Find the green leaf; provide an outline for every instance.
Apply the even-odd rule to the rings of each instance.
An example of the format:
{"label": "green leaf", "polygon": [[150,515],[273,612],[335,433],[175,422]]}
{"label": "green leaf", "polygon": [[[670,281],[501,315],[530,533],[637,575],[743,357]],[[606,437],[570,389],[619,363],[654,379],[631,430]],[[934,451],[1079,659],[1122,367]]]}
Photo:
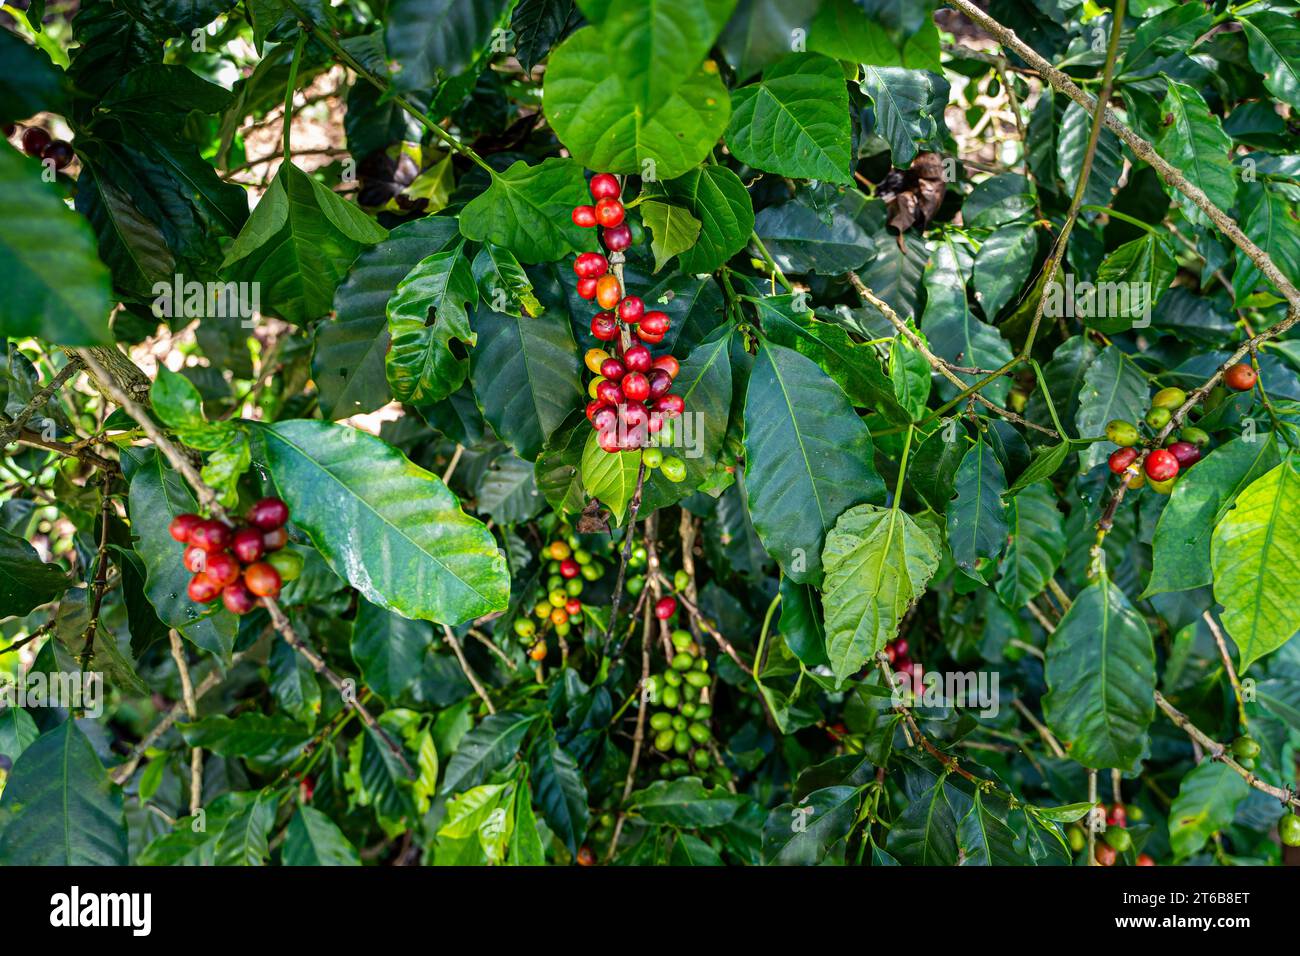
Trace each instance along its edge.
{"label": "green leaf", "polygon": [[473,273],[483,300],[491,305],[495,310],[530,317],[541,315],[545,309],[535,295],[531,280],[514,255],[505,248],[489,242],[484,244],[474,259]]}
{"label": "green leaf", "polygon": [[[1224,132],[1217,117],[1211,113],[1200,93],[1192,87],[1166,76],[1167,92],[1160,106],[1160,112],[1165,125],[1154,145],[1158,153],[1195,185],[1221,210],[1231,210],[1235,204],[1237,185],[1231,161],[1232,142]],[[1208,217],[1179,191],[1165,188],[1193,222],[1209,225]]]}
{"label": "green leaf", "polygon": [[513,4],[504,0],[393,0],[386,10],[387,27],[384,33],[384,42],[393,64],[394,84],[399,91],[421,91],[437,85],[440,78],[462,73],[489,48],[493,29]]}
{"label": "green leaf", "polygon": [[481,523],[461,512],[457,499],[436,476],[411,463],[401,452],[381,440],[357,430],[318,421],[290,420],[262,429],[268,467],[282,498],[289,504],[296,526],[306,532],[333,570],[375,604],[411,617],[455,624],[504,608],[508,600],[508,572],[494,539]]}
{"label": "green leaf", "polygon": [[1003,468],[991,446],[981,437],[966,452],[956,474],[955,485],[956,496],[946,507],[947,536],[954,560],[961,569],[977,579],[983,578],[976,569],[981,559],[995,560],[1001,555],[1007,542],[1007,503],[1002,497],[1007,489]]}
{"label": "green leaf", "polygon": [[310,729],[314,727],[321,707],[321,689],[314,670],[308,661],[285,641],[275,641],[272,645],[269,663],[271,673],[270,688],[279,707]]}
{"label": "green leaf", "polygon": [[25,709],[15,706],[6,706],[0,709],[0,753],[9,758],[11,764],[41,735],[34,720]]}
{"label": "green leaf", "polygon": [[796,583],[818,583],[821,578],[821,556],[825,536],[842,513],[854,505],[884,499],[884,486],[873,465],[873,449],[869,431],[837,385],[810,360],[785,347],[764,340],[750,377],[745,408],[746,491],[754,526],[766,549]]}
{"label": "green leaf", "polygon": [[997,588],[998,595],[1007,607],[1017,609],[1042,592],[1064,558],[1067,546],[1063,516],[1056,506],[1056,498],[1049,484],[1040,481],[1026,486],[1019,494],[1011,498],[1009,514],[1010,534],[1006,552],[1002,560]]}
{"label": "green leaf", "polygon": [[671,866],[724,866],[723,861],[719,853],[705,841],[691,833],[679,833],[671,851],[669,861]]}
{"label": "green leaf", "polygon": [[1276,438],[1272,433],[1254,436],[1254,440],[1234,439],[1211,451],[1193,467],[1181,474],[1157,522],[1152,540],[1152,569],[1143,597],[1166,592],[1191,589],[1212,583],[1211,540],[1215,528],[1244,488],[1277,465],[1280,460]]}
{"label": "green leaf", "polygon": [[[1106,424],[1114,418],[1135,422],[1146,412],[1149,394],[1147,379],[1117,346],[1109,345],[1088,367],[1084,375],[1075,421],[1080,439],[1104,435]],[[1082,474],[1106,460],[1111,450],[1106,442],[1095,442],[1079,452],[1079,469]]]}
{"label": "green leaf", "polygon": [[[972,311],[967,300],[964,270],[959,263],[957,247],[950,241],[944,241],[936,249],[927,269],[924,282],[927,299],[921,326],[932,350],[940,357],[957,365],[993,370],[1001,367],[1012,358],[1011,347],[995,328],[979,320]],[[998,379],[986,386],[983,391],[996,403],[1004,402],[1010,385],[1006,379]],[[986,376],[974,373],[955,373],[968,386]],[[957,391],[949,385],[948,389],[955,395]]]}
{"label": "green leaf", "polygon": [[1133,608],[1121,590],[1104,574],[1075,597],[1070,607],[1048,640],[1046,651],[1045,678],[1049,690],[1042,700],[1046,723],[1066,747],[1069,757],[1086,767],[1134,771],[1147,751],[1149,726],[1154,716],[1155,658],[1151,635],[1143,618]]}
{"label": "green leaf", "polygon": [[262,758],[279,762],[287,760],[298,754],[311,738],[311,732],[302,725],[281,715],[266,715],[254,712],[247,712],[233,718],[220,714],[214,714],[194,723],[177,725],[190,747],[199,747],[224,757],[238,757],[248,759]]}
{"label": "green leaf", "polygon": [[41,181],[41,164],[12,149],[0,150],[0,253],[7,264],[5,296],[0,297],[0,335],[15,338],[30,336],[65,345],[107,345],[113,341],[107,322],[112,308],[109,273],[97,255],[92,230],[84,219],[66,207],[55,188]]}
{"label": "green leaf", "polygon": [[1289,457],[1251,483],[1237,496],[1235,504],[1216,524],[1210,545],[1215,597],[1224,608],[1222,623],[1239,650],[1242,673],[1251,663],[1285,644],[1300,628],[1300,603],[1294,599],[1300,591],[1300,479],[1294,457]]}
{"label": "green leaf", "polygon": [[732,114],[725,141],[737,159],[757,168],[783,176],[846,183],[852,182],[850,167],[851,140],[845,75],[836,60],[813,53],[792,53],[766,70],[761,82],[735,90],[732,100]]}
{"label": "green leaf", "polygon": [[7,124],[34,116],[38,113],[47,111],[65,115],[69,113],[67,87],[63,71],[55,67],[46,51],[24,41],[13,30],[6,30],[0,36],[0,58],[7,67],[0,79],[0,122]]}
{"label": "green leaf", "polygon": [[907,412],[912,420],[918,420],[924,413],[930,392],[931,380],[931,368],[924,354],[908,342],[903,335],[898,334],[891,343],[888,367],[888,375],[893,384],[895,396],[899,406]]}
{"label": "green leaf", "polygon": [[1252,66],[1263,75],[1265,88],[1294,109],[1300,109],[1300,27],[1294,18],[1279,12],[1265,11],[1236,19],[1242,24],[1248,43],[1248,54]]}
{"label": "green leaf", "polygon": [[944,511],[954,494],[957,471],[968,449],[968,444],[964,431],[959,429],[956,420],[942,424],[920,444],[907,469],[907,479],[926,504],[937,513]]}
{"label": "green leaf", "polygon": [[549,158],[532,167],[520,159],[503,172],[493,172],[489,187],[468,203],[460,214],[460,228],[463,236],[476,241],[488,241],[507,249],[525,264],[551,261],[592,247],[593,239],[590,233],[572,223],[571,209],[590,200],[582,167],[572,159]]}
{"label": "green leaf", "polygon": [[714,64],[665,74],[654,82],[669,84],[668,96],[653,102],[637,102],[636,88],[649,80],[640,73],[628,74],[621,58],[611,52],[601,29],[586,27],[574,33],[550,54],[543,92],[543,109],[559,139],[581,165],[618,174],[652,175],[659,180],[674,179],[688,172],[705,158],[726,127],[731,101]]}
{"label": "green leaf", "polygon": [[547,824],[564,842],[571,854],[576,854],[585,836],[589,822],[588,798],[582,775],[575,761],[558,742],[553,731],[549,728],[538,736],[532,751],[530,780]]}
{"label": "green leaf", "polygon": [[659,272],[671,258],[694,247],[701,231],[701,221],[684,208],[655,200],[647,200],[639,205],[643,223],[652,232],[651,248],[655,258],[655,273]]}
{"label": "green leaf", "polygon": [[473,322],[480,341],[471,355],[471,378],[476,398],[492,429],[524,459],[534,462],[551,434],[560,426],[572,410],[584,406],[584,393],[580,379],[581,357],[568,319],[552,310],[538,318],[519,318],[480,307]]}
{"label": "green leaf", "polygon": [[999,817],[985,805],[982,792],[977,788],[972,806],[959,824],[957,839],[963,853],[961,865],[990,866],[1016,866],[1030,862],[1030,858],[1016,848],[1016,833]]}
{"label": "green leaf", "polygon": [[939,75],[922,70],[910,70],[891,67],[865,66],[860,87],[874,102],[876,130],[891,146],[893,166],[905,168],[910,165],[920,148],[938,148],[944,133],[943,110],[947,103],[949,86]]}
{"label": "green leaf", "polygon": [[1075,446],[1072,441],[1066,440],[1050,446],[1042,446],[1035,453],[1030,463],[1005,493],[1008,496],[1014,496],[1031,486],[1048,480],[1059,470]]}
{"label": "green leaf", "polygon": [[861,669],[895,635],[904,614],[922,595],[929,580],[938,567],[941,555],[936,535],[900,509],[884,509],[866,503],[845,512],[828,535],[824,552],[825,578],[823,590],[827,653],[834,676],[841,681]]}
{"label": "green leaf", "polygon": [[448,764],[441,791],[444,794],[462,793],[482,783],[490,773],[506,765],[515,755],[525,736],[535,720],[535,716],[506,712],[487,717],[476,727],[464,736]]}
{"label": "green leaf", "polygon": [[611,0],[583,0],[579,5],[590,22],[597,26],[611,62],[618,63],[624,76],[625,95],[632,105],[646,113],[651,113],[671,98],[684,78],[698,68],[730,15],[737,0],[656,0],[643,4],[627,4]]}
{"label": "green leaf", "polygon": [[[1033,225],[1022,223],[1011,223],[1000,227],[984,240],[976,254],[972,276],[977,299],[989,321],[995,320],[999,312],[1020,293],[1029,277],[1037,251],[1037,232]],[[973,362],[958,363],[971,365],[982,364]]]}
{"label": "green leaf", "polygon": [[43,562],[34,548],[25,540],[0,529],[0,606],[4,607],[3,616],[24,617],[36,608],[51,601],[69,588],[73,582],[58,565]]}
{"label": "green leaf", "polygon": [[285,839],[282,851],[282,863],[287,866],[361,866],[361,860],[355,848],[341,830],[326,814],[307,805],[300,805],[285,830]]}
{"label": "green leaf", "polygon": [[354,740],[349,753],[350,761],[349,771],[358,803],[374,808],[379,819],[394,828],[400,828],[404,820],[414,815],[415,811],[410,778],[405,768],[384,738],[374,728],[366,727],[364,732]]}
{"label": "green leaf", "polygon": [[909,802],[899,817],[895,820],[887,841],[888,849],[904,864],[924,866],[952,866],[958,862],[958,815],[967,803],[959,801],[945,777],[938,777],[932,785],[910,796]]}
{"label": "green leaf", "polygon": [[599,445],[596,431],[588,428],[581,461],[582,486],[590,496],[597,499],[610,510],[616,522],[621,524],[623,516],[634,493],[641,462],[641,452],[634,451],[605,452]]}
{"label": "green leaf", "polygon": [[1238,806],[1250,793],[1250,787],[1240,775],[1224,763],[1205,759],[1183,778],[1178,793],[1170,807],[1168,822],[1170,845],[1177,859],[1185,859],[1198,851],[1214,833],[1224,830],[1232,823]]}
{"label": "green leaf", "polygon": [[91,743],[71,717],[34,740],[14,763],[0,801],[0,864],[7,866],[127,866],[127,831],[121,791],[110,780]]}
{"label": "green leaf", "polygon": [[268,861],[270,853],[269,844],[270,832],[274,825],[278,801],[270,789],[259,791],[253,799],[229,818],[216,840],[214,863],[219,866],[262,866]]}
{"label": "green leaf", "polygon": [[421,260],[445,247],[459,232],[458,220],[448,217],[430,216],[399,225],[383,240],[360,254],[342,285],[335,292],[333,318],[324,320],[315,329],[311,374],[320,392],[320,405],[326,418],[336,419],[373,411],[390,401],[384,361],[389,342],[386,305],[396,286]]}
{"label": "green leaf", "polygon": [[1153,232],[1144,232],[1142,236],[1122,245],[1107,255],[1098,268],[1095,285],[1088,297],[1081,296],[1076,308],[1085,324],[1107,334],[1116,334],[1135,326],[1144,327],[1150,323],[1152,309],[1170,285],[1177,271],[1177,262],[1170,246]]}
{"label": "green leaf", "polygon": [[[1065,186],[1066,195],[1073,195],[1082,169],[1093,118],[1091,112],[1071,101],[1062,115],[1056,158],[1058,169]],[[1119,138],[1104,126],[1100,132],[1091,172],[1084,194],[1084,204],[1108,205],[1114,189],[1118,184],[1123,167],[1123,153]]]}
{"label": "green leaf", "polygon": [[469,372],[464,347],[475,345],[476,337],[470,326],[466,307],[478,305],[478,291],[462,241],[422,259],[398,285],[386,307],[388,326],[391,343],[385,361],[387,378],[393,397],[400,401],[417,405],[427,405],[441,400],[460,388]]}
{"label": "green leaf", "polygon": [[383,239],[389,234],[362,211],[290,163],[283,163],[271,184],[226,253],[223,270],[228,280],[260,283],[261,311],[300,325],[329,313],[336,290],[362,249]]}
{"label": "green leaf", "polygon": [[546,501],[557,513],[570,514],[581,511],[585,502],[583,490],[582,461],[591,430],[583,412],[576,408],[550,436],[535,465],[535,482]]}
{"label": "green leaf", "polygon": [[[1280,189],[1270,188],[1265,184],[1241,191],[1240,214],[1246,235],[1270,256],[1284,275],[1300,274],[1300,232],[1293,200]],[[1261,284],[1263,277],[1254,262],[1238,250],[1236,257],[1237,264],[1232,277],[1234,292],[1238,303],[1244,300]]]}
{"label": "green leaf", "polygon": [[816,865],[822,862],[832,846],[848,835],[855,822],[861,797],[859,788],[851,786],[834,786],[815,790],[797,804],[787,803],[776,807],[768,816],[763,827],[763,863],[770,865]]}
{"label": "green leaf", "polygon": [[435,705],[440,703],[434,687],[436,676],[433,666],[434,632],[428,621],[413,620],[361,600],[352,626],[351,653],[365,684],[388,703]]}
{"label": "green leaf", "polygon": [[722,826],[731,821],[746,802],[747,798],[731,793],[722,787],[706,789],[698,777],[689,776],[670,780],[659,780],[629,795],[626,808],[649,823],[696,829]]}
{"label": "green leaf", "polygon": [[885,205],[877,200],[868,200],[855,190],[836,194],[832,201],[817,208],[800,198],[764,208],[754,220],[754,229],[783,273],[841,275],[861,268],[872,257],[870,231],[883,230]]}
{"label": "green leaf", "polygon": [[528,521],[544,509],[546,502],[540,494],[535,481],[535,466],[507,451],[494,459],[491,466],[482,477],[476,493],[476,512],[487,516],[499,524],[511,525]]}
{"label": "green leaf", "polygon": [[744,248],[754,227],[755,215],[748,191],[737,175],[725,166],[706,165],[663,184],[669,197],[683,205],[701,224],[698,238],[691,248],[679,254],[679,266],[683,272],[694,274],[711,273]]}

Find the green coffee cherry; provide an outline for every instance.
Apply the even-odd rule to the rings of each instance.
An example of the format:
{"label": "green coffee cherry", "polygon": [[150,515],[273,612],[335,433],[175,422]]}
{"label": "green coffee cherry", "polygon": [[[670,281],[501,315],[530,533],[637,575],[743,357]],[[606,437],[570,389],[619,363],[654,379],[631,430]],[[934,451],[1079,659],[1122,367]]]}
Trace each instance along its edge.
{"label": "green coffee cherry", "polygon": [[1249,736],[1242,736],[1233,741],[1231,749],[1234,756],[1238,758],[1253,759],[1259,756],[1261,749],[1259,743]]}
{"label": "green coffee cherry", "polygon": [[1164,408],[1172,411],[1178,409],[1186,401],[1187,395],[1184,390],[1174,387],[1168,387],[1158,391],[1152,399],[1151,404],[1153,408]]}
{"label": "green coffee cherry", "polygon": [[690,576],[683,570],[679,570],[674,573],[673,584],[674,589],[679,592],[684,592],[689,588],[690,582]]}
{"label": "green coffee cherry", "polygon": [[650,716],[650,725],[653,731],[659,732],[668,728],[672,722],[672,715],[664,711],[659,711]]}
{"label": "green coffee cherry", "polygon": [[674,670],[683,672],[691,670],[694,665],[694,659],[687,653],[681,652],[672,657],[671,666]]}
{"label": "green coffee cherry", "polygon": [[686,466],[683,460],[675,456],[668,456],[663,459],[660,467],[661,473],[672,482],[679,483],[685,479],[686,475]]}
{"label": "green coffee cherry", "polygon": [[673,774],[677,776],[683,776],[690,772],[690,768],[686,760],[681,758],[674,758],[670,764]]}
{"label": "green coffee cherry", "polygon": [[[553,625],[557,636],[562,637],[567,637],[571,631],[572,625],[567,621]],[[572,621],[574,618],[570,618]]]}
{"label": "green coffee cherry", "polygon": [[1147,414],[1145,419],[1146,423],[1151,429],[1156,430],[1162,429],[1170,421],[1172,414],[1168,408],[1160,407],[1153,407]]}
{"label": "green coffee cherry", "polygon": [[583,565],[580,566],[580,575],[583,580],[590,582],[598,580],[603,572],[600,566],[594,563]]}
{"label": "green coffee cherry", "polygon": [[705,724],[698,722],[693,722],[688,725],[687,731],[691,738],[697,743],[702,744],[709,740],[711,734],[709,728]]}
{"label": "green coffee cherry", "polygon": [[662,695],[663,706],[671,710],[675,710],[681,702],[681,693],[677,687],[669,686],[664,688]]}
{"label": "green coffee cherry", "polygon": [[681,714],[687,718],[691,718],[695,716],[699,705],[689,701],[683,703],[680,709]]}
{"label": "green coffee cherry", "polygon": [[706,704],[699,704],[695,710],[694,716],[696,720],[703,721],[708,719],[712,714],[712,709],[710,705]]}
{"label": "green coffee cherry", "polygon": [[1104,833],[1103,838],[1108,845],[1119,852],[1124,852],[1132,848],[1132,840],[1131,835],[1126,829],[1116,826],[1110,826]]}
{"label": "green coffee cherry", "polygon": [[1203,429],[1193,426],[1184,426],[1180,432],[1180,438],[1181,440],[1190,442],[1200,448],[1208,446],[1211,440],[1211,436]]}
{"label": "green coffee cherry", "polygon": [[694,669],[684,674],[684,678],[688,685],[695,688],[701,688],[710,684],[710,678],[706,673]]}
{"label": "green coffee cherry", "polygon": [[684,731],[679,731],[675,733],[673,741],[673,750],[680,755],[685,755],[691,750],[691,738],[689,734]]}
{"label": "green coffee cherry", "polygon": [[1278,826],[1279,838],[1284,845],[1291,847],[1300,847],[1300,816],[1292,812],[1287,812],[1279,821]]}
{"label": "green coffee cherry", "polygon": [[686,730],[689,722],[686,717],[679,714],[677,715],[673,715],[671,719],[671,726],[673,730],[678,732]]}
{"label": "green coffee cherry", "polygon": [[[626,583],[626,587],[628,594],[634,597],[639,596],[645,585],[645,578],[640,575],[636,575],[629,578]],[[629,561],[629,567],[632,562]]]}
{"label": "green coffee cherry", "polygon": [[663,461],[663,453],[659,448],[651,447],[644,450],[642,455],[642,459],[647,469],[652,469],[659,468]]}
{"label": "green coffee cherry", "polygon": [[574,559],[580,566],[590,564],[593,559],[592,554],[588,551],[579,548],[574,551],[572,555]]}
{"label": "green coffee cherry", "polygon": [[675,687],[681,687],[683,680],[681,673],[673,670],[668,670],[662,675],[666,684]]}
{"label": "green coffee cherry", "polygon": [[708,768],[711,762],[710,754],[706,750],[700,749],[695,751],[692,757],[692,761],[698,769],[703,770]]}
{"label": "green coffee cherry", "polygon": [[535,635],[536,631],[536,625],[531,619],[525,618],[519,618],[514,621],[513,626],[515,632],[520,638],[529,639]]}
{"label": "green coffee cherry", "polygon": [[1130,422],[1116,419],[1111,421],[1107,424],[1105,433],[1108,440],[1122,447],[1129,447],[1137,444],[1140,439],[1138,428]]}
{"label": "green coffee cherry", "polygon": [[656,749],[665,752],[671,750],[674,744],[675,734],[671,729],[666,729],[657,733],[654,739],[654,745]]}
{"label": "green coffee cherry", "polygon": [[693,642],[693,637],[689,631],[678,629],[671,632],[671,641],[675,649],[680,652],[686,652]]}
{"label": "green coffee cherry", "polygon": [[568,596],[562,587],[557,587],[548,593],[548,600],[551,605],[556,608],[562,608],[567,602]]}
{"label": "green coffee cherry", "polygon": [[567,580],[564,584],[564,590],[566,594],[572,597],[577,597],[581,595],[584,589],[584,583],[578,576]]}

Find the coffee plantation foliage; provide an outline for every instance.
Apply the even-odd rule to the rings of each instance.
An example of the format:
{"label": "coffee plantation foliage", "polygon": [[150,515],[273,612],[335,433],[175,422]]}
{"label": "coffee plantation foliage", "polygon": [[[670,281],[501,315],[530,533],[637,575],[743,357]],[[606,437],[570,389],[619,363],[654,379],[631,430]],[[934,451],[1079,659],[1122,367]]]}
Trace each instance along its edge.
{"label": "coffee plantation foliage", "polygon": [[[4,250],[0,609],[7,705],[0,715],[2,864],[624,864],[1061,865],[1278,864],[1300,838],[1293,810],[1300,709],[1300,299],[1300,20],[1289,2],[993,0],[986,6],[871,0],[252,0],[6,6],[0,41],[0,241]],[[625,360],[637,333],[682,403],[671,447],[620,447],[589,423],[606,359]],[[258,499],[285,502],[288,538],[257,516],[196,591],[192,581]],[[593,317],[629,297],[667,318],[593,338]],[[580,295],[575,256],[600,252],[587,276],[614,276],[598,304]]]}

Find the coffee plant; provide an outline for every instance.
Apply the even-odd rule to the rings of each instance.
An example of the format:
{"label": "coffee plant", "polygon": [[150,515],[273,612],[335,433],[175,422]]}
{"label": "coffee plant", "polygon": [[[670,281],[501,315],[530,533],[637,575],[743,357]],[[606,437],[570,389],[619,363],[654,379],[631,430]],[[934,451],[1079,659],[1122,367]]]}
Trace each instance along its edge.
{"label": "coffee plant", "polygon": [[1300,18],[1288,0],[949,0],[620,0],[191,0],[6,4],[0,36],[0,242],[6,264],[0,381],[0,864],[1158,865],[1296,863],[1300,662]]}

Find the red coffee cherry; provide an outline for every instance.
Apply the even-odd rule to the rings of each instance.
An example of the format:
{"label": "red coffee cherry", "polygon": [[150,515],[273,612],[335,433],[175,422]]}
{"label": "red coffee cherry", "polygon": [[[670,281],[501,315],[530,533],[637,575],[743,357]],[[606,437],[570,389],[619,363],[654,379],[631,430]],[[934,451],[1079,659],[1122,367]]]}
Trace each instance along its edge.
{"label": "red coffee cherry", "polygon": [[672,617],[677,609],[677,602],[675,598],[671,596],[666,596],[659,599],[655,604],[654,613],[656,617],[661,620],[666,620]]}
{"label": "red coffee cherry", "polygon": [[621,192],[621,188],[616,177],[606,172],[594,175],[589,186],[591,194],[597,200],[612,198],[617,198]]}
{"label": "red coffee cherry", "polygon": [[249,591],[260,597],[274,597],[279,594],[281,586],[281,577],[274,567],[265,562],[258,562],[248,567],[244,572],[244,581]]}
{"label": "red coffee cherry", "polygon": [[622,450],[622,446],[615,427],[598,432],[598,443],[602,450],[608,453],[614,453]]}
{"label": "red coffee cherry", "polygon": [[1124,447],[1117,450],[1110,455],[1108,459],[1108,465],[1111,471],[1116,474],[1122,474],[1136,459],[1139,453],[1137,448],[1129,447]]}
{"label": "red coffee cherry", "polygon": [[629,247],[632,241],[632,236],[630,228],[626,222],[619,225],[603,229],[602,239],[605,245],[610,251],[616,252],[621,251]]}
{"label": "red coffee cherry", "polygon": [[232,550],[239,561],[245,564],[252,564],[261,558],[265,550],[263,541],[264,533],[254,528],[241,528],[233,535]]}
{"label": "red coffee cherry", "polygon": [[657,368],[652,370],[647,377],[649,388],[649,396],[653,399],[657,399],[668,393],[672,386],[672,377],[662,369]]}
{"label": "red coffee cherry", "polygon": [[619,303],[618,312],[620,318],[624,323],[634,324],[641,320],[644,310],[644,301],[636,296],[627,296]]}
{"label": "red coffee cherry", "polygon": [[623,357],[624,363],[628,371],[644,373],[650,371],[652,364],[652,354],[644,345],[633,345],[626,350]]}
{"label": "red coffee cherry", "polygon": [[202,604],[209,603],[217,597],[221,589],[206,573],[200,572],[193,577],[187,586],[187,593],[191,601]]}
{"label": "red coffee cherry", "polygon": [[664,334],[654,334],[648,331],[642,326],[637,326],[636,331],[637,336],[644,342],[651,345],[661,343],[664,338]]}
{"label": "red coffee cherry", "polygon": [[632,372],[627,374],[620,384],[625,397],[630,400],[641,402],[648,398],[650,394],[650,388],[648,380],[645,375],[637,372]]}
{"label": "red coffee cherry", "polygon": [[70,163],[75,156],[75,152],[71,144],[63,140],[53,140],[41,153],[42,160],[51,161],[56,169],[63,169]]}
{"label": "red coffee cherry", "polygon": [[267,497],[256,502],[249,511],[248,517],[249,523],[263,531],[269,531],[284,525],[289,520],[289,510],[287,504],[278,497]]}
{"label": "red coffee cherry", "polygon": [[674,380],[679,373],[680,368],[678,360],[671,355],[665,355],[654,360],[653,365],[655,368],[665,370]]}
{"label": "red coffee cherry", "polygon": [[565,610],[568,615],[573,616],[581,613],[582,609],[582,604],[580,600],[576,598],[574,598],[567,601],[565,605]]}
{"label": "red coffee cherry", "polygon": [[680,416],[684,410],[684,401],[681,396],[674,394],[667,394],[657,400],[657,410],[661,412],[669,418],[674,418]]}
{"label": "red coffee cherry", "polygon": [[262,540],[263,547],[266,552],[275,552],[285,547],[288,542],[288,532],[282,527],[263,533]]}
{"label": "red coffee cherry", "polygon": [[1178,441],[1168,446],[1168,450],[1177,459],[1180,469],[1185,470],[1201,459],[1201,451],[1194,443],[1183,441]]}
{"label": "red coffee cherry", "polygon": [[596,390],[598,399],[606,404],[617,406],[623,402],[623,392],[617,383],[607,380],[599,382]]}
{"label": "red coffee cherry", "polygon": [[587,403],[585,410],[585,415],[589,422],[592,421],[595,414],[604,405],[598,400],[592,400]]}
{"label": "red coffee cherry", "polygon": [[210,553],[223,550],[229,546],[231,539],[231,531],[229,527],[220,521],[212,520],[205,520],[194,526],[190,534],[190,543]]}
{"label": "red coffee cherry", "polygon": [[596,429],[601,431],[611,429],[616,426],[618,419],[617,411],[613,405],[604,403],[600,403],[600,407],[596,411],[591,418],[591,422]]}
{"label": "red coffee cherry", "polygon": [[617,322],[612,313],[608,312],[601,312],[594,316],[591,323],[591,333],[597,339],[603,341],[613,340],[617,334]]}
{"label": "red coffee cherry", "polygon": [[577,225],[584,228],[590,228],[597,225],[597,220],[595,208],[590,205],[581,205],[574,208],[572,212],[572,221]]}
{"label": "red coffee cherry", "polygon": [[615,227],[623,223],[625,216],[624,206],[615,198],[603,198],[596,203],[595,210],[596,218],[600,225],[606,227]]}
{"label": "red coffee cherry", "polygon": [[598,253],[582,253],[575,258],[573,269],[578,276],[584,278],[597,278],[605,274],[608,270],[608,263],[605,257]]}
{"label": "red coffee cherry", "polygon": [[23,133],[21,140],[22,148],[27,155],[34,157],[40,157],[45,149],[51,142],[52,138],[47,131],[39,127],[29,127]]}
{"label": "red coffee cherry", "polygon": [[598,279],[595,277],[587,277],[585,278],[580,278],[577,283],[577,292],[579,296],[585,300],[591,300],[596,297],[598,289]]}
{"label": "red coffee cherry", "polygon": [[237,615],[243,615],[255,608],[257,599],[248,589],[242,581],[236,581],[223,589],[221,593],[223,603],[226,609]]}
{"label": "red coffee cherry", "polygon": [[564,578],[569,579],[576,577],[580,572],[580,567],[574,559],[570,558],[566,558],[560,564],[560,573]]}
{"label": "red coffee cherry", "polygon": [[1136,866],[1156,866],[1155,860],[1149,855],[1145,853],[1140,853],[1136,860]]}
{"label": "red coffee cherry", "polygon": [[239,562],[227,551],[219,551],[207,555],[206,565],[203,571],[219,588],[224,588],[238,579],[241,570]]}
{"label": "red coffee cherry", "polygon": [[662,337],[669,330],[671,323],[669,316],[660,311],[653,311],[642,317],[640,325],[640,332]]}
{"label": "red coffee cherry", "polygon": [[1155,481],[1166,481],[1176,476],[1179,471],[1179,463],[1176,457],[1169,451],[1165,449],[1155,449],[1148,454],[1144,466],[1147,477]]}
{"label": "red coffee cherry", "polygon": [[183,564],[186,570],[194,574],[201,572],[206,567],[207,555],[206,551],[194,545],[190,545],[185,550],[183,554]]}
{"label": "red coffee cherry", "polygon": [[601,364],[600,373],[605,379],[616,382],[623,378],[626,372],[624,364],[617,359],[613,358],[607,358]]}
{"label": "red coffee cherry", "polygon": [[187,513],[178,515],[169,523],[169,532],[173,539],[181,543],[187,543],[194,528],[204,520],[198,514]]}
{"label": "red coffee cherry", "polygon": [[1257,374],[1251,365],[1243,363],[1229,368],[1224,375],[1224,381],[1231,388],[1238,391],[1247,391],[1254,387],[1257,379]]}

